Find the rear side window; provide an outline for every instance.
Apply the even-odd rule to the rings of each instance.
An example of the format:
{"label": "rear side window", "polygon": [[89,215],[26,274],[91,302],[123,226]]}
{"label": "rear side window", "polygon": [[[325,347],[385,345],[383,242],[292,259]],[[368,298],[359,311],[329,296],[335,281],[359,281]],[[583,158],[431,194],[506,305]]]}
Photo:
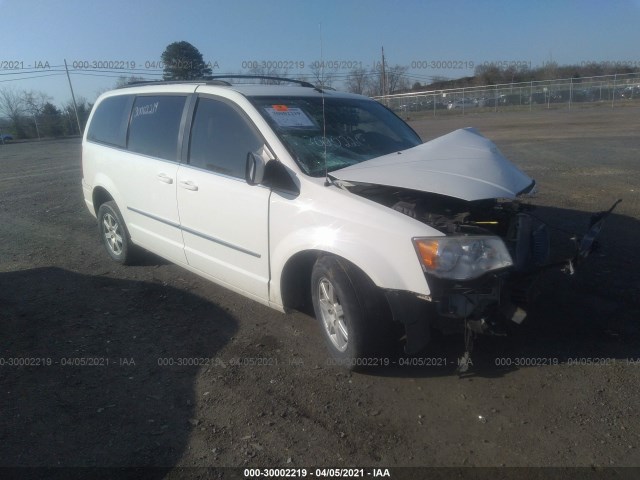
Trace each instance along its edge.
{"label": "rear side window", "polygon": [[92,119],[87,136],[88,140],[120,147],[124,148],[126,144],[126,129],[132,100],[132,96],[123,95],[119,96],[108,97],[99,103]]}
{"label": "rear side window", "polygon": [[128,149],[133,152],[173,161],[178,161],[178,139],[182,116],[186,100],[186,96],[137,96],[132,109],[129,131]]}
{"label": "rear side window", "polygon": [[254,128],[230,105],[222,101],[205,98],[200,98],[197,105],[191,132],[189,155],[189,165],[244,179],[246,164],[246,159],[249,152],[259,153],[264,146],[264,142]]}

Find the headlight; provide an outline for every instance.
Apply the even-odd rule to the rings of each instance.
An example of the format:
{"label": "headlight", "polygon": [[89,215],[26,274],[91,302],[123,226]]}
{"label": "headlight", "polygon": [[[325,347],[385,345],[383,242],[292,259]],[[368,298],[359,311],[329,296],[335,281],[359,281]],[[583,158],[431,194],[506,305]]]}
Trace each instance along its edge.
{"label": "headlight", "polygon": [[413,238],[414,245],[423,266],[424,271],[437,277],[456,280],[469,280],[479,277],[489,271],[511,266],[513,262],[503,241],[499,237],[483,236],[458,236],[454,237]]}

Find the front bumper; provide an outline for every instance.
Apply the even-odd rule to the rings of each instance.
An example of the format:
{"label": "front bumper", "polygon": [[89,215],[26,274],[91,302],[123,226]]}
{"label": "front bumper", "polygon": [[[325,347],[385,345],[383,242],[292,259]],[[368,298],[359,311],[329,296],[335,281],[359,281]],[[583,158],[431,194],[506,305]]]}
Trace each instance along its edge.
{"label": "front bumper", "polygon": [[438,282],[435,296],[426,297],[408,291],[388,290],[384,292],[392,313],[393,320],[404,325],[406,335],[405,352],[413,355],[426,347],[430,340],[430,329],[434,328],[446,334],[453,333],[462,333],[466,327],[479,334],[503,334],[505,323],[512,321],[519,324],[526,318],[525,306],[535,298],[537,275],[520,275],[504,272],[489,274],[481,278],[470,282]]}

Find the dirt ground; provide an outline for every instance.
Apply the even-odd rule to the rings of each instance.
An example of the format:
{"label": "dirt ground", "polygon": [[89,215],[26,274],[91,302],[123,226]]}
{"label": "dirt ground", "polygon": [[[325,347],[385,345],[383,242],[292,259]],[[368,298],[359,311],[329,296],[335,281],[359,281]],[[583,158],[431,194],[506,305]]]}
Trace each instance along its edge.
{"label": "dirt ground", "polygon": [[[110,261],[98,240],[96,223],[84,205],[81,192],[80,143],[77,139],[0,146],[0,467],[48,466],[275,467],[540,467],[589,467],[587,473],[610,467],[640,466],[640,253],[640,108],[586,110],[482,114],[410,119],[425,141],[464,126],[474,126],[497,143],[503,153],[538,181],[540,215],[548,219],[558,238],[584,232],[591,212],[606,209],[618,198],[624,199],[601,234],[602,249],[573,277],[552,271],[541,285],[541,294],[524,324],[508,337],[483,337],[476,342],[471,373],[459,377],[455,362],[464,349],[461,336],[437,337],[422,361],[441,366],[403,366],[401,356],[391,358],[395,365],[362,373],[348,373],[330,364],[316,320],[303,313],[283,315],[226,290],[151,255],[140,266],[122,267]],[[179,476],[180,469],[159,472],[156,478]]]}

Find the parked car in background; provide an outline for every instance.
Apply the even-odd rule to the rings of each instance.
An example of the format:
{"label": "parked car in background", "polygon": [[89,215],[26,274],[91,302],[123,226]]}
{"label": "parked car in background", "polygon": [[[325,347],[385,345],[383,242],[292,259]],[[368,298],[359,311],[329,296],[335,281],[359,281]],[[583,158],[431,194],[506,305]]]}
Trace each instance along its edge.
{"label": "parked car in background", "polygon": [[433,100],[428,100],[424,102],[422,102],[423,108],[425,110],[443,109],[447,109],[447,105],[439,100],[435,102],[435,106]]}
{"label": "parked car in background", "polygon": [[473,99],[469,98],[462,98],[464,99],[459,99],[452,102],[448,104],[447,108],[450,110],[455,109],[464,109],[473,108],[477,106],[477,102]]}
{"label": "parked car in background", "polygon": [[478,107],[495,107],[497,103],[496,98],[487,97],[483,97],[478,100]]}
{"label": "parked car in background", "polygon": [[7,142],[13,141],[13,136],[10,134],[0,133],[0,143],[4,144],[5,143],[9,143]]}

